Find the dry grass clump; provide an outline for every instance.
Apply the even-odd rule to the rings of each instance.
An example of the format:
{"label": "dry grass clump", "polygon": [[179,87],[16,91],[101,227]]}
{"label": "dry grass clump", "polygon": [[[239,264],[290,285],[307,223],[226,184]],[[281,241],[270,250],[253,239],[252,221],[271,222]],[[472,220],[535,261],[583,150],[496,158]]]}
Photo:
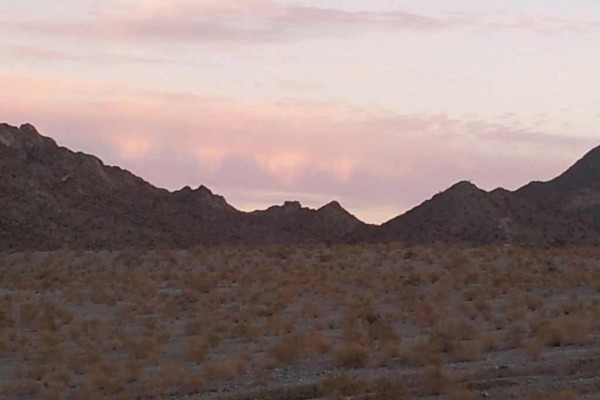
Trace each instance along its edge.
{"label": "dry grass clump", "polygon": [[457,377],[449,372],[445,371],[438,367],[425,367],[421,372],[419,376],[419,383],[425,395],[446,395],[457,389]]}
{"label": "dry grass clump", "polygon": [[203,368],[203,377],[209,382],[218,382],[231,380],[241,374],[249,372],[250,364],[246,358],[242,357],[236,357],[231,359],[204,363]]}
{"label": "dry grass clump", "polygon": [[418,364],[423,365],[441,365],[447,362],[460,362],[475,361],[481,359],[485,343],[480,337],[479,332],[465,320],[447,320],[440,321],[426,339],[416,344],[409,355],[409,359]]}
{"label": "dry grass clump", "polygon": [[585,317],[563,317],[555,319],[540,319],[531,322],[531,331],[532,335],[539,338],[546,346],[579,345],[584,344],[589,340],[592,329],[592,321]]}
{"label": "dry grass clump", "polygon": [[523,352],[532,360],[538,360],[541,356],[545,343],[541,339],[537,338],[529,338],[523,340],[520,345]]}
{"label": "dry grass clump", "polygon": [[198,364],[204,361],[206,357],[208,348],[208,342],[204,337],[194,336],[193,337],[189,337],[184,340],[184,353],[187,360],[194,363]]}
{"label": "dry grass clump", "polygon": [[372,299],[367,299],[365,304],[357,306],[357,310],[348,314],[342,323],[342,335],[343,343],[333,349],[333,358],[336,365],[354,368],[364,367],[372,361],[383,364],[399,354],[400,337],[391,323],[388,316],[375,312],[372,307]]}
{"label": "dry grass clump", "polygon": [[332,348],[332,344],[329,338],[321,331],[315,331],[306,334],[305,339],[307,347],[314,352],[321,354],[325,354],[330,352]]}
{"label": "dry grass clump", "polygon": [[290,364],[298,362],[302,357],[306,355],[306,341],[304,335],[292,334],[283,337],[272,347],[268,351],[269,355],[279,363],[286,364]]}
{"label": "dry grass clump", "polygon": [[360,368],[365,367],[368,363],[370,358],[368,349],[363,345],[359,343],[347,343],[335,347],[333,350],[333,359],[336,366],[348,368]]}

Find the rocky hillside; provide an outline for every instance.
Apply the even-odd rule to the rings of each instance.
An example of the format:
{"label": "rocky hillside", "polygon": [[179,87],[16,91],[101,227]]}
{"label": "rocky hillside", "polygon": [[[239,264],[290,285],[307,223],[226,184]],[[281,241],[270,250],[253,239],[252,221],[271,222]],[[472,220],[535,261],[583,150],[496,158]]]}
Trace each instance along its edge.
{"label": "rocky hillside", "polygon": [[339,206],[332,213],[329,206],[317,210],[285,205],[281,211],[276,207],[259,213],[245,213],[237,210],[227,203],[223,197],[214,194],[204,186],[194,189],[187,187],[175,192],[157,188],[140,178],[120,168],[107,166],[96,157],[59,147],[52,139],[42,136],[32,125],[23,125],[19,128],[0,123],[0,249],[50,249],[68,246],[75,248],[115,248],[135,246],[144,247],[162,245],[173,247],[188,247],[198,244],[336,241],[363,224]]}
{"label": "rocky hillside", "polygon": [[408,243],[423,244],[436,242],[453,243],[464,242],[474,244],[515,243],[548,246],[568,244],[596,245],[600,243],[600,146],[590,152],[560,176],[550,182],[533,182],[514,192],[502,189],[486,192],[467,182],[460,182],[408,212],[389,221],[367,236],[371,241],[403,241]]}
{"label": "rocky hillside", "polygon": [[0,123],[0,250],[23,249],[53,249],[62,247],[103,249],[163,246],[182,248],[203,244],[256,244],[320,242],[324,243],[374,241],[379,242],[401,241],[411,244],[451,243],[490,244],[516,243],[543,246],[570,244],[598,245],[600,234],[600,147],[591,151],[559,177],[548,182],[533,182],[514,192],[501,189],[487,192],[468,182],[460,182],[413,209],[379,226],[366,225],[334,201],[316,210],[304,207],[300,203],[292,201],[263,210],[248,213],[239,211],[204,186],[193,189],[189,187],[173,192],[158,188],[125,170],[104,165],[98,158],[58,146],[52,139],[40,135],[34,127],[28,124],[16,127]]}
{"label": "rocky hillside", "polygon": [[364,223],[346,210],[336,200],[316,210],[304,207],[297,201],[289,201],[280,206],[273,206],[267,209],[253,212],[248,215],[254,226],[261,226],[267,228],[262,234],[269,237],[276,232],[276,236],[271,237],[271,242],[280,242],[282,238],[286,240],[292,239],[301,240],[308,238],[312,241],[325,242],[334,242],[345,241],[348,236],[364,227]]}
{"label": "rocky hillside", "polygon": [[517,195],[530,201],[539,207],[549,209],[558,214],[565,215],[570,219],[578,221],[596,231],[600,231],[600,146],[588,153],[560,176],[548,182],[532,182],[517,191]]}
{"label": "rocky hillside", "polygon": [[502,189],[487,192],[468,182],[461,182],[406,213],[391,220],[384,224],[370,235],[369,241],[401,241],[411,244],[450,243],[467,243],[477,245],[508,243],[529,244],[539,246],[548,246],[572,243],[591,245],[597,243],[598,233],[581,221],[573,218],[550,207],[536,204],[515,193]]}

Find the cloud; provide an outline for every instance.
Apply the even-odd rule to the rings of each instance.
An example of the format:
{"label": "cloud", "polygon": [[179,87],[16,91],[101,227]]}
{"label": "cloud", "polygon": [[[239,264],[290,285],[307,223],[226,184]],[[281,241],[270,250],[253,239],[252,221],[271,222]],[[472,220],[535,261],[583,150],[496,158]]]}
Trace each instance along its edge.
{"label": "cloud", "polygon": [[594,20],[576,20],[560,18],[537,17],[532,15],[514,14],[497,17],[493,19],[479,21],[479,24],[484,28],[494,30],[521,30],[544,34],[548,34],[566,32],[577,32],[582,33],[590,31],[597,31],[600,27],[600,21]]}
{"label": "cloud", "polygon": [[263,206],[267,206],[279,193],[281,202],[300,192],[307,201],[336,198],[360,216],[372,222],[381,217],[381,210],[395,210],[394,215],[402,212],[461,179],[469,179],[488,190],[498,186],[517,187],[533,179],[547,179],[560,172],[596,143],[592,138],[552,135],[515,126],[508,118],[505,123],[463,120],[443,115],[402,115],[391,113],[376,113],[338,103],[243,101],[201,97],[185,93],[148,92],[134,87],[116,89],[104,81],[93,85],[73,80],[36,80],[0,72],[0,89],[9,95],[0,97],[0,108],[8,122],[14,124],[30,122],[63,145],[98,155],[108,163],[121,165],[157,185],[173,189],[204,184],[225,195],[234,205],[246,208],[260,204],[260,193],[264,193]]}
{"label": "cloud", "polygon": [[519,30],[545,34],[567,32],[597,32],[600,28],[600,22],[541,17],[530,15],[506,15],[479,16],[464,14],[454,14],[443,17],[434,17],[400,10],[385,12],[363,11],[350,11],[342,9],[288,5],[266,0],[239,1],[211,2],[167,1],[138,2],[118,7],[112,2],[110,7],[81,20],[3,20],[0,28],[11,33],[53,35],[59,35],[78,40],[117,40],[138,44],[152,42],[234,45],[274,43],[326,37],[343,37],[366,34],[371,32],[416,31],[433,32],[462,29],[473,31],[490,30],[496,31]]}
{"label": "cloud", "polygon": [[157,57],[139,56],[129,53],[108,52],[90,53],[87,54],[75,51],[68,51],[61,49],[49,48],[38,45],[11,45],[9,46],[0,47],[0,52],[20,60],[29,60],[41,62],[82,62],[98,64],[101,63],[128,63],[151,64],[179,65],[214,68],[214,64],[187,61],[179,59],[171,59],[164,57]]}
{"label": "cloud", "polygon": [[310,38],[324,35],[335,36],[343,36],[352,32],[365,32],[395,29],[438,29],[448,24],[436,19],[404,12],[387,13],[355,12],[321,8],[272,6],[261,10],[255,10],[231,8],[210,10],[200,7],[183,7],[164,14],[140,16],[112,16],[89,22],[63,22],[57,23],[32,22],[28,24],[28,30],[44,34],[60,34],[68,36],[129,40],[134,42],[151,40],[161,42],[245,44],[277,42]]}

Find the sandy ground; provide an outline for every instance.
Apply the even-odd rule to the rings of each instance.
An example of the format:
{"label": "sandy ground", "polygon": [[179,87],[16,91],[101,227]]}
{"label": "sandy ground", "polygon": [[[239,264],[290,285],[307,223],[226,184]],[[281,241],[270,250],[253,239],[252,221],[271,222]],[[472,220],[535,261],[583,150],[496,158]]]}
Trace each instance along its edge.
{"label": "sandy ground", "polygon": [[0,399],[154,398],[227,399],[401,398],[502,399],[599,399],[600,389],[600,249],[579,248],[543,249],[508,247],[471,248],[438,246],[415,248],[393,245],[197,248],[186,252],[161,249],[155,251],[18,253],[0,255]]}

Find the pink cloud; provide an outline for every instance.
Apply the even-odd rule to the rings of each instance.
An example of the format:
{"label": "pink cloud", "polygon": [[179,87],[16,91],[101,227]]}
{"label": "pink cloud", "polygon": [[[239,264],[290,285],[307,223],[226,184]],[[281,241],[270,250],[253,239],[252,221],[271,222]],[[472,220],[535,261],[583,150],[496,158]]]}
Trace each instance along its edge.
{"label": "pink cloud", "polygon": [[73,62],[104,63],[118,64],[125,63],[158,64],[183,65],[197,67],[213,67],[215,66],[207,63],[192,62],[178,59],[178,60],[171,59],[164,57],[153,57],[137,55],[129,53],[105,51],[101,53],[91,53],[85,54],[80,51],[49,48],[38,45],[14,45],[3,47],[1,52],[4,53],[10,57],[14,57],[20,60],[29,60],[41,62]]}
{"label": "pink cloud", "polygon": [[[0,107],[7,122],[14,124],[30,122],[63,145],[98,155],[110,164],[118,164],[160,186],[176,189],[184,185],[206,184],[225,195],[234,205],[257,204],[257,193],[280,193],[282,201],[302,192],[305,198],[338,199],[367,220],[373,220],[367,210],[377,208],[401,212],[461,179],[469,179],[489,190],[499,185],[515,188],[533,179],[547,179],[560,172],[595,144],[593,139],[554,135],[529,131],[506,122],[466,121],[441,115],[413,116],[374,113],[336,103],[236,101],[201,97],[183,93],[153,93],[133,88],[116,89],[103,81],[89,87],[85,82],[64,80],[57,81],[35,80],[0,73],[0,89],[12,95],[0,97]],[[264,207],[274,199],[271,195],[265,197]],[[549,150],[555,157],[546,157]]]}
{"label": "pink cloud", "polygon": [[118,40],[136,43],[158,42],[197,43],[215,43],[229,45],[277,42],[327,36],[345,37],[349,35],[360,35],[371,32],[409,30],[432,31],[464,29],[475,30],[521,30],[545,34],[549,33],[598,31],[600,25],[598,21],[575,20],[556,18],[548,18],[530,15],[495,15],[486,17],[463,14],[455,14],[440,18],[400,10],[391,12],[349,11],[341,9],[286,5],[266,0],[251,1],[229,1],[204,3],[180,1],[160,1],[140,2],[133,5],[107,9],[86,20],[56,21],[31,20],[25,21],[3,20],[0,29],[28,34],[60,35],[79,40]]}

